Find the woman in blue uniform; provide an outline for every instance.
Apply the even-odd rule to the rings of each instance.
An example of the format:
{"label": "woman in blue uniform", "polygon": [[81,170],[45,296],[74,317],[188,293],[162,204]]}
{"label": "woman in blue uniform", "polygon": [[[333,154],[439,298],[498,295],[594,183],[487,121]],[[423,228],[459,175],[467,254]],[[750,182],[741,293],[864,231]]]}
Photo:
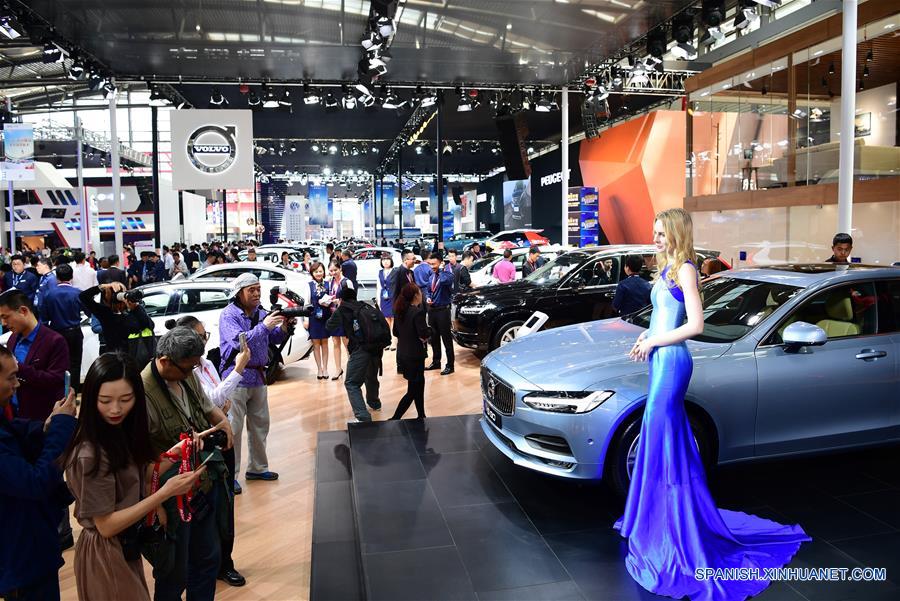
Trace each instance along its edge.
{"label": "woman in blue uniform", "polygon": [[[342,291],[342,286],[346,280],[348,285],[353,285],[343,277],[340,261],[334,260],[329,264],[329,271],[331,278],[325,283],[327,298],[331,300],[329,305],[330,309],[329,313],[326,318],[336,309],[340,302]],[[329,330],[328,334],[332,338],[333,342],[335,364],[338,374],[330,379],[333,381],[339,380],[343,375],[342,358],[342,347],[347,348],[347,340],[346,335],[341,327],[336,330]]]}
{"label": "woman in blue uniform", "polygon": [[[380,270],[377,285],[377,296],[380,308],[388,324],[389,328],[393,332],[393,323],[394,319],[393,308],[394,299],[392,296],[395,286],[395,282],[397,275],[394,269],[394,263],[390,254],[384,253],[381,259],[381,263],[382,269]],[[392,344],[389,350],[395,350],[395,346]]]}
{"label": "woman in blue uniform", "polygon": [[318,262],[313,262],[310,267],[312,279],[309,284],[310,290],[310,301],[313,308],[313,315],[306,319],[304,324],[307,329],[313,345],[313,353],[318,370],[317,380],[327,380],[329,376],[327,370],[328,357],[329,353],[328,341],[331,336],[324,325],[331,313],[330,308],[320,302],[327,295],[325,277],[325,266]]}

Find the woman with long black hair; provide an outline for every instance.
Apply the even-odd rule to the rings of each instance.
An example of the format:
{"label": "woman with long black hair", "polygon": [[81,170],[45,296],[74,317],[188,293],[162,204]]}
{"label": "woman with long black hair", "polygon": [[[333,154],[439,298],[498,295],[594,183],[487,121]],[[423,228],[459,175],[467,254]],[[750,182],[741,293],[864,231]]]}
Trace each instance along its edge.
{"label": "woman with long black hair", "polygon": [[83,383],[81,407],[76,432],[63,457],[68,487],[76,498],[75,515],[83,529],[75,548],[74,567],[78,596],[81,601],[119,599],[150,601],[141,558],[138,551],[133,527],[170,497],[183,495],[190,491],[205,468],[171,477],[153,495],[143,498],[144,483],[148,481],[147,469],[155,459],[150,440],[144,388],[140,374],[132,358],[122,353],[106,353],[93,363]]}
{"label": "woman with long black hair", "polygon": [[401,399],[391,419],[400,419],[414,401],[418,419],[425,419],[424,401],[426,342],[431,336],[431,329],[426,323],[425,313],[422,307],[423,299],[421,289],[414,283],[407,283],[402,289],[393,306],[394,318],[393,333],[397,338],[397,364],[399,373],[407,380],[407,392]]}

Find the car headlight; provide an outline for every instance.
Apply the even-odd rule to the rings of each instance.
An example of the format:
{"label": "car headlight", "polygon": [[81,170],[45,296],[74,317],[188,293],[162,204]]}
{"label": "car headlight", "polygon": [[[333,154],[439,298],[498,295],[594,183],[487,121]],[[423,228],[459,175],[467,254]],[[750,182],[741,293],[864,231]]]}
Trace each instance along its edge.
{"label": "car headlight", "polygon": [[614,391],[576,391],[574,392],[536,392],[526,395],[523,400],[526,405],[537,410],[559,413],[578,414],[590,412],[614,395]]}
{"label": "car headlight", "polygon": [[484,304],[463,306],[459,308],[459,313],[465,315],[477,315],[489,310],[496,308],[496,306],[492,303],[486,303]]}

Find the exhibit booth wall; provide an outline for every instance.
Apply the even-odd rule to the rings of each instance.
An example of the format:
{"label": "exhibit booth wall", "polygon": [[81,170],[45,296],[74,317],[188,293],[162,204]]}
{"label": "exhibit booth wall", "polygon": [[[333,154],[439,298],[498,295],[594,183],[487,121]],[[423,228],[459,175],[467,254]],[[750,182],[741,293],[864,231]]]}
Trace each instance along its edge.
{"label": "exhibit booth wall", "polygon": [[652,242],[652,226],[655,213],[669,208],[682,207],[685,190],[683,151],[685,143],[685,113],[678,111],[654,111],[623,123],[602,132],[600,137],[582,142],[579,160],[584,185],[597,188],[599,195],[599,214],[600,226],[611,244],[647,244]]}

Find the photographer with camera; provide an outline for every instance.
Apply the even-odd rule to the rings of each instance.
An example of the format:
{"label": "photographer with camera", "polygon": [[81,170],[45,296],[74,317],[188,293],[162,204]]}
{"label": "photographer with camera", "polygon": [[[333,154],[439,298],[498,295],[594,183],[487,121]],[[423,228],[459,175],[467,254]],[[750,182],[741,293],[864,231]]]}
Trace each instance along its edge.
{"label": "photographer with camera", "polygon": [[[106,353],[93,363],[86,377],[76,433],[61,462],[65,469],[68,486],[76,500],[75,515],[83,529],[75,549],[75,577],[78,596],[81,601],[113,599],[150,600],[138,543],[141,520],[158,509],[166,499],[191,492],[204,467],[169,478],[155,493],[145,496],[140,483],[150,481],[155,454],[150,444],[146,404],[140,372],[131,357],[121,353]],[[183,442],[168,450],[174,454],[180,453]]]}
{"label": "photographer with camera", "polygon": [[[126,291],[125,287],[119,282],[95,286],[80,293],[79,298],[84,308],[100,321],[107,352],[129,352],[129,336],[142,334],[147,328],[152,332],[154,328],[153,322],[147,314],[141,303],[144,294],[139,290]],[[101,303],[94,300],[97,295],[101,296]],[[147,363],[151,357],[147,357],[143,362]]]}
{"label": "photographer with camera", "polygon": [[[337,308],[328,320],[325,326],[332,331],[339,330],[345,332],[348,339],[348,348],[350,355],[347,363],[345,385],[350,403],[357,422],[372,422],[371,415],[365,405],[376,411],[380,411],[382,406],[379,396],[379,383],[378,378],[382,365],[383,349],[391,343],[391,332],[383,315],[373,306],[357,300],[357,291],[348,279],[344,284]],[[366,398],[364,402],[361,388],[364,383],[366,387]]]}
{"label": "photographer with camera", "polygon": [[265,372],[269,359],[269,346],[281,344],[286,338],[296,319],[288,319],[276,312],[268,313],[260,305],[261,289],[258,278],[250,273],[243,273],[233,281],[230,296],[232,302],[221,312],[219,325],[221,365],[219,371],[225,379],[234,368],[236,359],[242,348],[241,337],[245,338],[251,353],[251,359],[231,400],[233,404],[230,413],[231,424],[235,434],[235,482],[241,466],[241,436],[246,416],[249,450],[246,480],[277,481],[278,474],[269,470],[266,449],[266,443],[270,422]]}
{"label": "photographer with camera", "polygon": [[[210,600],[214,598],[221,553],[221,537],[231,535],[228,517],[233,499],[227,483],[230,477],[221,452],[232,447],[233,441],[231,426],[223,411],[212,403],[204,392],[194,370],[200,364],[205,351],[205,342],[194,330],[184,327],[176,327],[160,338],[155,358],[141,373],[146,398],[151,446],[156,456],[166,452],[183,439],[190,439],[185,444],[190,452],[185,451],[180,462],[182,472],[198,468],[202,457],[207,468],[201,476],[199,490],[177,502],[171,499],[164,503],[167,537],[157,545],[142,550],[154,568],[155,599],[159,601],[179,601],[187,588],[187,598],[198,601]],[[152,480],[172,475],[173,469],[166,474],[156,469]]]}
{"label": "photographer with camera", "polygon": [[[232,404],[231,399],[251,358],[251,354],[248,347],[244,346],[236,357],[234,370],[222,381],[215,365],[205,357],[201,357],[200,364],[194,368],[194,372],[208,398],[228,416]],[[221,541],[221,565],[218,578],[233,586],[242,586],[246,584],[245,578],[235,569],[232,557],[234,541],[234,507],[232,503],[229,519],[232,529],[231,536],[223,535]],[[171,319],[166,322],[166,328],[170,330],[176,327],[187,327],[193,330],[206,342],[210,337],[203,323],[193,316],[187,315],[176,320]],[[235,462],[234,447],[223,451],[223,456],[231,477],[234,478],[235,470]],[[235,481],[234,494],[241,494],[240,486]]]}

